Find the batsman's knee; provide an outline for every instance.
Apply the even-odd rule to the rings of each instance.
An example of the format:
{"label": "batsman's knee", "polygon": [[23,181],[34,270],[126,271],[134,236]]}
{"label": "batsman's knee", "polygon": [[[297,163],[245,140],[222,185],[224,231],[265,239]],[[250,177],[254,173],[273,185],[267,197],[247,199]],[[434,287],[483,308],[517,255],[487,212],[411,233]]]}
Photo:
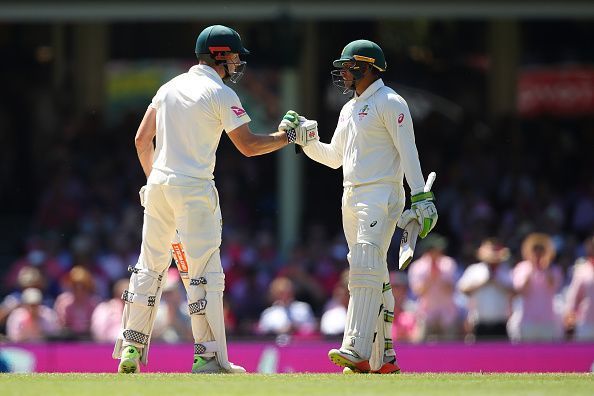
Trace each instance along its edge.
{"label": "batsman's knee", "polygon": [[224,290],[225,283],[224,279],[225,279],[224,273],[220,272],[221,273],[206,273],[204,276],[190,280],[190,287],[188,288],[189,310],[191,315],[198,314],[202,315],[205,314],[209,298],[212,293],[220,293],[221,295]]}
{"label": "batsman's knee", "polygon": [[378,290],[383,290],[383,279],[385,271],[385,265],[380,251],[378,247],[372,244],[364,243],[358,243],[353,246],[350,256],[349,285],[349,289],[360,287],[377,289]]}
{"label": "batsman's knee", "polygon": [[141,304],[149,307],[153,307],[156,305],[157,293],[165,274],[146,269],[141,269],[133,267],[129,267],[128,269],[131,273],[129,289],[125,290],[121,298],[127,303],[134,304]]}

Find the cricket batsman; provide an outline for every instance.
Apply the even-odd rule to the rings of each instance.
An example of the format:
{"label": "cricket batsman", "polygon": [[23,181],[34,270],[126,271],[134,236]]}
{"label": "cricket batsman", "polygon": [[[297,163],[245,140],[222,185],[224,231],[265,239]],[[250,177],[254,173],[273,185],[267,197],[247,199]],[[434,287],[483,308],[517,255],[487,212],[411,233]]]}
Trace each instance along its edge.
{"label": "cricket batsman", "polygon": [[[343,183],[342,212],[343,226],[349,249],[349,283],[350,297],[342,347],[329,351],[329,358],[347,372],[388,374],[400,372],[391,337],[391,326],[394,316],[394,303],[387,265],[387,253],[396,225],[404,229],[413,220],[420,225],[419,237],[423,238],[432,230],[438,219],[433,193],[424,191],[425,182],[418,157],[411,116],[406,101],[392,89],[384,85],[380,75],[387,69],[384,53],[378,45],[368,40],[357,40],[348,44],[333,65],[337,69],[332,72],[333,82],[345,94],[353,92],[353,97],[342,108],[334,134],[329,145],[314,139],[302,149],[308,157],[332,168],[343,168]],[[411,190],[411,208],[402,213],[405,203],[403,180],[404,175]]]}
{"label": "cricket batsman", "polygon": [[253,135],[248,125],[250,119],[235,92],[225,82],[236,83],[243,75],[246,63],[240,57],[249,54],[237,32],[227,26],[215,25],[203,30],[197,38],[195,50],[199,63],[160,87],[146,111],[135,137],[135,144],[140,163],[147,177],[147,184],[140,191],[144,214],[141,250],[138,262],[132,269],[129,287],[121,298],[126,302],[122,320],[122,329],[114,347],[113,357],[120,360],[118,371],[122,373],[139,373],[140,363],[147,364],[151,333],[162,290],[165,274],[171,263],[171,242],[175,241],[183,245],[189,280],[187,290],[194,343],[193,373],[245,373],[245,368],[233,364],[228,360],[223,311],[224,272],[221,265],[219,248],[221,243],[222,220],[218,194],[214,182],[215,153],[223,130],[242,154],[252,156],[273,152],[291,143],[305,144],[305,130],[299,123],[296,112],[288,112],[281,122],[283,130],[266,135]]}

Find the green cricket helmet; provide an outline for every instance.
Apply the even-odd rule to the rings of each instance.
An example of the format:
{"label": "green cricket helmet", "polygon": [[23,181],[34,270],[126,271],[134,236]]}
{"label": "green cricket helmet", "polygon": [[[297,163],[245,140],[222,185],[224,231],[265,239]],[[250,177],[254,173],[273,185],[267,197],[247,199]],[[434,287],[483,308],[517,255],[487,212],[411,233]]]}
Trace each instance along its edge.
{"label": "green cricket helmet", "polygon": [[346,93],[354,89],[352,81],[345,81],[342,71],[346,67],[353,76],[355,81],[363,77],[364,72],[362,69],[363,64],[370,65],[382,73],[387,69],[387,65],[383,51],[377,44],[369,40],[361,39],[352,42],[345,46],[341,54],[340,58],[333,61],[333,66],[338,69],[332,71],[333,83],[340,88]]}
{"label": "green cricket helmet", "polygon": [[250,53],[242,44],[240,35],[234,30],[228,27],[221,25],[214,25],[206,28],[199,34],[196,41],[195,52],[198,58],[202,55],[209,55],[214,60],[216,64],[220,64],[224,65],[227,74],[226,78],[235,83],[242,77],[244,72],[246,63],[245,61],[235,62],[231,63],[235,66],[235,70],[229,72],[228,66],[231,62],[232,54],[247,55]]}

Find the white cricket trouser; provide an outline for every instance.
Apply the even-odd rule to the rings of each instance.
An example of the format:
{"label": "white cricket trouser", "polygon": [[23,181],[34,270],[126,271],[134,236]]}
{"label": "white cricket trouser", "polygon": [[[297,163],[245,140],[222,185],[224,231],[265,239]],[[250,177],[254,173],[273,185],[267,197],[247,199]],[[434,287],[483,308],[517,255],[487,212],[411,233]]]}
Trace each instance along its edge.
{"label": "white cricket trouser", "polygon": [[178,231],[181,242],[183,243],[188,264],[188,271],[190,278],[196,278],[202,274],[205,266],[211,255],[216,252],[221,243],[222,219],[217,191],[213,182],[205,180],[197,182],[195,186],[179,186],[156,184],[148,184],[145,191],[145,207],[141,251],[137,267],[149,269],[161,273],[171,265],[171,243],[175,238],[175,232]]}
{"label": "white cricket trouser", "polygon": [[385,261],[390,243],[396,228],[396,223],[404,208],[405,202],[404,189],[402,185],[394,184],[371,184],[353,187],[345,187],[342,199],[342,215],[343,227],[350,253],[355,243],[368,243],[377,246],[382,253]]}
{"label": "white cricket trouser", "polygon": [[[349,249],[348,259],[350,267],[349,282],[350,297],[342,348],[353,351],[363,359],[373,358],[374,364],[383,354],[385,343],[388,354],[393,355],[392,339],[377,340],[383,345],[376,350],[381,356],[372,355],[372,346],[375,330],[384,325],[384,311],[380,314],[380,305],[393,314],[394,301],[390,289],[384,289],[385,284],[390,284],[387,263],[387,252],[396,227],[396,223],[403,210],[405,202],[403,186],[396,184],[379,184],[345,187],[342,202],[343,226]],[[389,334],[383,334],[385,327],[381,327],[383,337],[389,337]],[[388,297],[390,301],[382,301]]]}

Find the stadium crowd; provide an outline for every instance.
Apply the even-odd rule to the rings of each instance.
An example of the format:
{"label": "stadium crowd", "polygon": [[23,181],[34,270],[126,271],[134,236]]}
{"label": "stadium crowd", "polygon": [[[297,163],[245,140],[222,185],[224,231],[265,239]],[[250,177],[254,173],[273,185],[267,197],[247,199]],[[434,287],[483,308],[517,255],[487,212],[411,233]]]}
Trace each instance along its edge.
{"label": "stadium crowd", "polygon": [[[392,287],[397,300],[394,339],[401,341],[508,339],[514,341],[580,339],[594,339],[594,187],[588,175],[594,164],[586,149],[592,147],[591,120],[568,123],[506,119],[491,128],[468,119],[455,132],[436,128],[439,120],[429,116],[415,124],[420,153],[429,168],[440,172],[436,193],[440,219],[436,231],[420,243],[418,256],[406,272],[392,271]],[[119,299],[127,284],[127,267],[137,263],[142,217],[137,191],[144,181],[131,144],[137,121],[134,116],[124,117],[119,125],[107,127],[97,114],[61,123],[60,137],[37,142],[46,154],[35,162],[32,176],[41,186],[38,204],[19,258],[3,269],[0,314],[0,334],[9,341],[24,342],[60,339],[111,342],[119,329],[123,302]],[[274,229],[276,216],[275,185],[274,157],[244,158],[223,137],[215,176],[221,199],[224,222],[221,256],[226,275],[226,323],[229,336],[283,335],[314,337],[338,335],[342,332],[348,298],[345,274],[347,248],[337,218],[340,197],[321,203],[335,212],[328,218],[306,218],[303,240],[284,258],[278,251]],[[154,332],[155,338],[167,342],[191,341],[188,312],[182,284],[174,266],[169,271]],[[388,257],[390,269],[395,269],[398,243],[396,234]],[[566,174],[565,164],[572,163],[573,173]],[[460,145],[446,144],[456,138]]]}

